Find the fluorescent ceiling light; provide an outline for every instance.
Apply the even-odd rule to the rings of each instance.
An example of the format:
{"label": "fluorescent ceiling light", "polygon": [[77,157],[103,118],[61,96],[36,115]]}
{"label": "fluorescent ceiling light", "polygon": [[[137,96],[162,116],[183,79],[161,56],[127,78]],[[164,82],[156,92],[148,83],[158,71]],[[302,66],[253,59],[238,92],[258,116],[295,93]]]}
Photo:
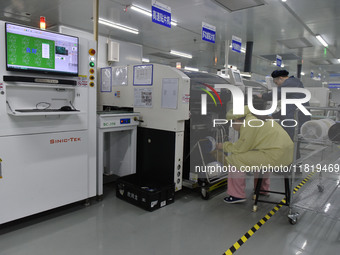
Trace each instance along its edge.
{"label": "fluorescent ceiling light", "polygon": [[194,71],[198,72],[200,70],[197,68],[189,67],[185,66],[184,69],[190,71]]}
{"label": "fluorescent ceiling light", "polygon": [[288,0],[282,0],[282,2],[286,2]]}
{"label": "fluorescent ceiling light", "polygon": [[171,22],[172,27],[173,26],[177,26],[178,22],[173,20]]}
{"label": "fluorescent ceiling light", "polygon": [[151,12],[140,7],[135,5],[131,5],[131,10],[133,10],[143,14],[150,17],[152,16]]}
{"label": "fluorescent ceiling light", "polygon": [[316,37],[319,41],[324,47],[328,47],[328,45],[326,41],[320,36],[322,35],[316,35]]}
{"label": "fluorescent ceiling light", "polygon": [[142,58],[142,62],[144,62],[149,63],[150,61],[150,60],[146,58]]}
{"label": "fluorescent ceiling light", "polygon": [[340,59],[337,59],[338,62],[340,62]]}
{"label": "fluorescent ceiling light", "polygon": [[303,72],[301,72],[301,75],[304,76],[306,74]]}
{"label": "fluorescent ceiling light", "polygon": [[192,57],[192,55],[185,53],[180,52],[178,51],[170,50],[170,54],[171,54],[187,58],[191,59]]}
{"label": "fluorescent ceiling light", "polygon": [[99,17],[98,22],[101,24],[108,26],[125,31],[135,34],[139,34],[139,30],[134,28],[129,27],[124,25],[107,20],[100,18]]}
{"label": "fluorescent ceiling light", "polygon": [[[331,204],[329,203],[327,204],[326,204],[324,212],[327,213],[330,208]],[[307,241],[306,240],[306,242],[307,242]]]}
{"label": "fluorescent ceiling light", "polygon": [[[133,3],[131,6],[131,10],[133,10],[140,13],[145,15],[149,17],[153,16],[152,15],[150,11],[143,8],[135,5]],[[172,26],[177,26],[177,21],[172,20],[171,23]]]}

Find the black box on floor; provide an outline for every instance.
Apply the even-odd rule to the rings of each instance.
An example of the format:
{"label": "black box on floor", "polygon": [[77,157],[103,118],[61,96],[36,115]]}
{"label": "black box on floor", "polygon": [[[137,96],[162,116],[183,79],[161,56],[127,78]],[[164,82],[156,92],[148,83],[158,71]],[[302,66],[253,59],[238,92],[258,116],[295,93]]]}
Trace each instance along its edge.
{"label": "black box on floor", "polygon": [[133,174],[128,176],[120,177],[116,182],[116,196],[121,199],[149,211],[153,211],[157,209],[165,206],[174,202],[175,184],[157,183],[153,180],[143,178],[137,174]]}

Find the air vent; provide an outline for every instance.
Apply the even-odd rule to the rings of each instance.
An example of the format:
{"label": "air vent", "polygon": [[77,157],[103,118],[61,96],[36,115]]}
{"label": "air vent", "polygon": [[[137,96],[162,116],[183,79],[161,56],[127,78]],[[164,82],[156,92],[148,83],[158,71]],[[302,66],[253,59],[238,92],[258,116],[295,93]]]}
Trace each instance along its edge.
{"label": "air vent", "polygon": [[158,57],[168,59],[176,59],[181,58],[181,57],[168,54],[159,52],[155,53],[150,53],[147,55],[152,55]]}
{"label": "air vent", "polygon": [[285,46],[290,49],[297,49],[301,48],[312,47],[313,45],[305,38],[294,38],[296,39],[279,40],[277,42],[284,45]]}
{"label": "air vent", "polygon": [[309,61],[315,65],[331,65],[332,63],[332,61],[330,60],[321,59],[318,59],[314,60]]}
{"label": "air vent", "polygon": [[276,61],[276,56],[279,55],[281,56],[283,61],[288,60],[298,60],[302,59],[298,56],[294,54],[290,53],[286,54],[278,54],[266,55],[262,55],[260,56],[271,61]]}
{"label": "air vent", "polygon": [[265,4],[264,0],[212,0],[224,8],[231,12],[250,8],[260,6]]}

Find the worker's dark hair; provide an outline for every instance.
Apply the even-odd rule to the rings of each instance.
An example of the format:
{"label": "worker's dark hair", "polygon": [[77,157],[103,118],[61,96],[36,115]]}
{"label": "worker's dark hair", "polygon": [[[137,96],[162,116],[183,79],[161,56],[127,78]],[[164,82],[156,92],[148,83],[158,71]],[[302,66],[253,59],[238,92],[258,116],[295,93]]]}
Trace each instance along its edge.
{"label": "worker's dark hair", "polygon": [[289,74],[290,73],[286,70],[277,70],[273,71],[271,75],[273,79],[274,78],[281,77],[281,76],[283,77],[287,77]]}

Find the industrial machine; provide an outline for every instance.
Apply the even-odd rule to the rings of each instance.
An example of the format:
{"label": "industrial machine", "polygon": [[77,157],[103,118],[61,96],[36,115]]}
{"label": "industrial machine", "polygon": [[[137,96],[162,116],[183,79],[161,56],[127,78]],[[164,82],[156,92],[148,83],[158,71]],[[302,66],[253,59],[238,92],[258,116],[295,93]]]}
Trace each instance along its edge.
{"label": "industrial machine", "polygon": [[[137,158],[136,171],[142,175],[160,182],[168,181],[175,183],[176,191],[181,190],[183,185],[188,186],[201,185],[204,197],[211,191],[209,187],[216,187],[214,180],[224,181],[226,177],[196,174],[194,165],[202,165],[202,157],[200,151],[196,149],[197,142],[205,140],[209,137],[214,137],[218,136],[221,142],[229,134],[228,129],[214,127],[213,119],[225,119],[227,110],[231,109],[232,101],[231,92],[220,85],[230,84],[234,85],[244,91],[243,81],[238,70],[230,71],[228,80],[213,74],[181,70],[171,67],[158,64],[146,64],[144,65],[134,65],[122,67],[108,67],[102,69],[102,80],[98,100],[100,110],[109,108],[129,110],[140,114],[137,135]],[[215,157],[209,151],[205,151],[203,156],[204,164],[216,161]],[[202,114],[203,105],[206,106],[206,114]]]}
{"label": "industrial machine", "polygon": [[96,146],[96,108],[96,79],[95,42],[71,36],[8,23],[0,22],[0,56],[2,60],[0,64],[0,167],[1,171],[0,188],[0,199],[1,203],[0,224],[11,221],[75,202],[88,199],[96,195]]}

